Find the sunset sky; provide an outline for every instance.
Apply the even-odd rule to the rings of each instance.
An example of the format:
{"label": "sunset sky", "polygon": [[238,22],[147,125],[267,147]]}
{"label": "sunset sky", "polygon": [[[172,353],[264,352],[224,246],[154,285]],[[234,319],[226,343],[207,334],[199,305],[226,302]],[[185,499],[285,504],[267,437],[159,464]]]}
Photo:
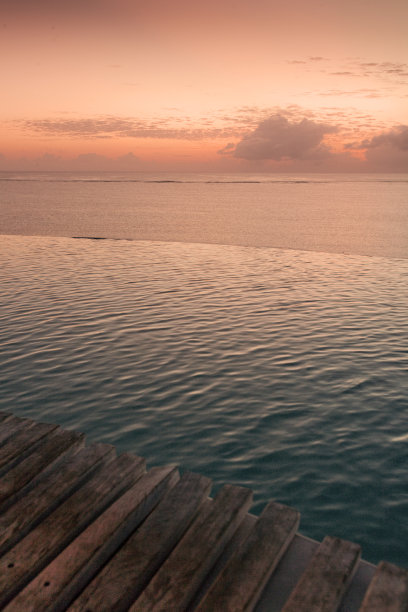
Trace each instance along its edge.
{"label": "sunset sky", "polygon": [[188,171],[317,171],[408,171],[408,1],[397,0],[189,0],[0,0],[0,32],[1,118],[0,169]]}

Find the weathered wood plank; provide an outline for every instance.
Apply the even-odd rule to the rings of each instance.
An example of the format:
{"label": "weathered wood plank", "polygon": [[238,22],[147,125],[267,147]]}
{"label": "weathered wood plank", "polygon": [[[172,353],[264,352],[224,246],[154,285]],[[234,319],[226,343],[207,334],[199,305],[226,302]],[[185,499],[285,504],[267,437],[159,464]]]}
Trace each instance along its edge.
{"label": "weathered wood plank", "polygon": [[358,545],[333,537],[327,536],[319,546],[284,607],[282,612],[334,612],[340,603],[360,559],[361,550]]}
{"label": "weathered wood plank", "polygon": [[4,445],[0,447],[0,475],[15,465],[29,454],[34,445],[58,427],[56,424],[36,423],[31,427],[23,430],[7,441]]}
{"label": "weathered wood plank", "polygon": [[87,482],[9,551],[0,558],[0,606],[3,606],[23,587],[53,558],[99,515],[125,489],[132,485],[141,475],[145,468],[145,462],[140,458],[129,454],[125,454],[113,460],[95,473]]}
{"label": "weathered wood plank", "polygon": [[10,421],[13,419],[13,415],[10,413],[5,412],[1,411],[0,414],[0,426],[8,421]]}
{"label": "weathered wood plank", "polygon": [[197,609],[201,612],[231,612],[252,611],[266,583],[293,539],[299,525],[300,515],[296,510],[271,501],[266,507],[254,526],[247,539],[232,556],[224,569]]}
{"label": "weathered wood plank", "polygon": [[360,608],[360,612],[407,612],[408,608],[408,571],[386,562],[380,562],[372,579]]}
{"label": "weathered wood plank", "polygon": [[252,491],[241,487],[226,485],[219,492],[207,511],[199,514],[185,535],[134,604],[129,608],[133,612],[167,610],[184,610],[190,602],[224,547],[244,518],[252,502]]}
{"label": "weathered wood plank", "polygon": [[198,589],[195,594],[188,607],[189,610],[195,610],[198,604],[208,592],[218,577],[229,562],[232,556],[240,547],[248,537],[252,530],[257,519],[254,515],[247,513],[242,521],[222,551],[217,560],[213,565]]}
{"label": "weathered wood plank", "polygon": [[104,444],[94,444],[75,454],[64,459],[58,468],[39,481],[36,487],[29,491],[25,497],[19,500],[0,515],[0,555],[12,547],[16,542],[22,538],[71,494],[97,468],[116,454],[112,446]]}
{"label": "weathered wood plank", "polygon": [[28,492],[29,488],[35,485],[36,478],[42,476],[47,470],[52,470],[55,466],[57,461],[62,459],[67,452],[83,447],[85,438],[84,434],[76,432],[62,430],[58,427],[48,435],[40,446],[35,448],[35,450],[13,468],[6,472],[0,479],[0,506],[4,507],[5,501],[9,505],[15,501],[17,493],[20,495]]}
{"label": "weathered wood plank", "polygon": [[10,612],[56,612],[66,608],[78,595],[112,555],[157,504],[166,491],[176,484],[179,477],[177,469],[173,467],[165,467],[152,469],[103,513],[29,583],[4,610]]}
{"label": "weathered wood plank", "polygon": [[155,509],[129,538],[122,547],[68,609],[72,612],[81,612],[85,610],[95,612],[108,612],[126,610],[152,577],[190,525],[209,492],[211,487],[211,481],[199,475],[187,472],[180,480],[164,497]]}
{"label": "weathered wood plank", "polygon": [[34,426],[35,422],[27,419],[23,419],[13,416],[1,424],[0,433],[0,446],[3,446],[5,442],[21,431],[29,429]]}

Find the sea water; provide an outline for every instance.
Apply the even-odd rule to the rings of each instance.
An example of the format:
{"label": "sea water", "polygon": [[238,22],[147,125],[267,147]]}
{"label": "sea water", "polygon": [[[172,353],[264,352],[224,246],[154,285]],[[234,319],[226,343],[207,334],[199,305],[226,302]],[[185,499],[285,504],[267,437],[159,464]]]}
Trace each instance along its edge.
{"label": "sea water", "polygon": [[223,482],[240,484],[254,489],[256,513],[272,498],[297,508],[302,512],[301,532],[319,540],[329,533],[361,543],[365,559],[375,562],[383,558],[408,567],[406,547],[408,498],[406,464],[408,457],[408,184],[406,176],[274,176],[32,175],[7,174],[2,176],[0,263],[0,409],[85,431],[89,440],[104,441],[146,457],[149,465],[175,463],[213,478],[216,490]]}
{"label": "sea water", "polygon": [[408,175],[314,175],[217,175],[124,173],[120,174],[24,173],[0,173],[0,234],[50,235],[55,236],[83,236],[269,247],[392,257],[408,257]]}

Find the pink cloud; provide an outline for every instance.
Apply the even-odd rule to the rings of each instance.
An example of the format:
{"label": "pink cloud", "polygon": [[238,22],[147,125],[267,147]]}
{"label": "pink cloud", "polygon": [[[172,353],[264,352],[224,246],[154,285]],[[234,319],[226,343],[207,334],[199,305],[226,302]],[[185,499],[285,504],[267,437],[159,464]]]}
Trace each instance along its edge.
{"label": "pink cloud", "polygon": [[388,145],[400,151],[408,151],[408,126],[404,125],[401,125],[375,136],[369,140],[367,140],[362,143],[362,147],[370,149],[374,149],[384,145]]}
{"label": "pink cloud", "polygon": [[235,157],[250,160],[273,160],[277,161],[284,160],[319,159],[329,156],[330,152],[322,142],[325,134],[337,132],[337,126],[321,123],[308,119],[290,122],[287,118],[278,113],[259,123],[255,130],[243,137],[241,141],[237,144],[233,153]]}

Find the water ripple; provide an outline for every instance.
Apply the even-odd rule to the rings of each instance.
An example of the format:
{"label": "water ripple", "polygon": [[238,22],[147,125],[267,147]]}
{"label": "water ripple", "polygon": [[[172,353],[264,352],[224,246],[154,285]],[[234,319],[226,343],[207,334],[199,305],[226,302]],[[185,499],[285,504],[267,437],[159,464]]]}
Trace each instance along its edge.
{"label": "water ripple", "polygon": [[365,558],[375,561],[384,558],[408,566],[406,513],[408,504],[406,464],[408,457],[407,413],[408,399],[408,261],[271,249],[152,242],[100,241],[2,236],[0,251],[0,306],[1,408],[34,418],[54,421],[87,432],[89,439],[103,440],[147,457],[150,464],[176,463],[211,476],[217,485],[230,481],[254,488],[257,512],[271,497],[301,509],[301,531],[320,540],[327,532],[362,543]]}

